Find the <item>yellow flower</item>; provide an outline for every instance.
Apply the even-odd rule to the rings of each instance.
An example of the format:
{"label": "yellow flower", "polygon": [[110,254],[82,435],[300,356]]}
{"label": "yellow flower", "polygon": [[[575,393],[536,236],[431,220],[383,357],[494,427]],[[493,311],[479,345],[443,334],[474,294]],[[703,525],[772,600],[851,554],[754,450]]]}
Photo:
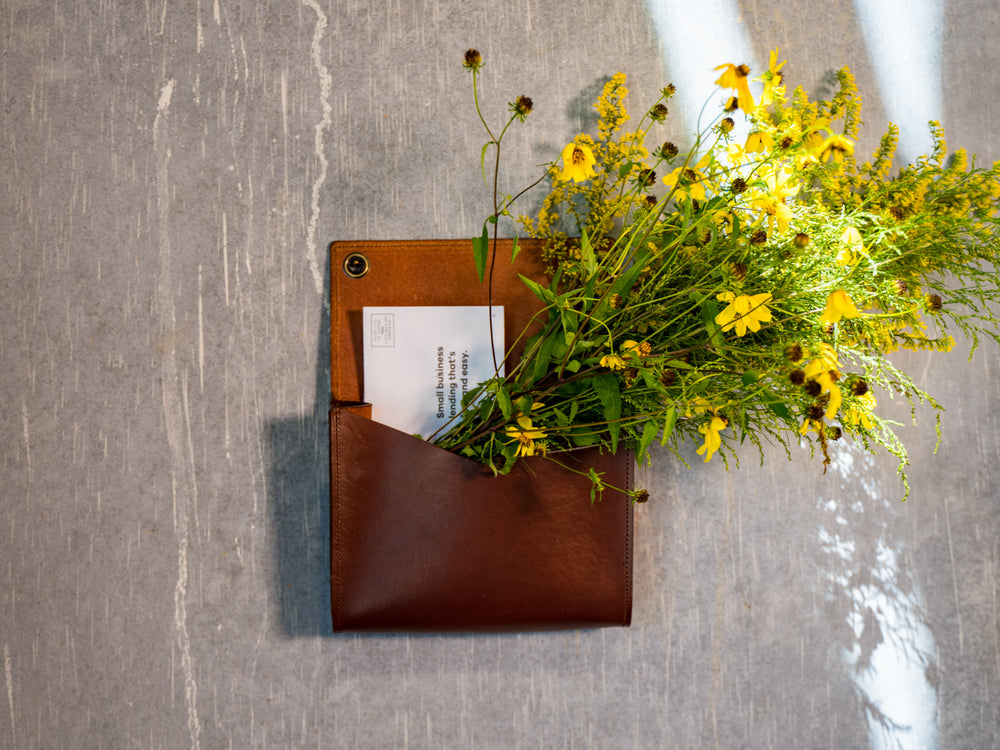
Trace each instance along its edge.
{"label": "yellow flower", "polygon": [[726,148],[727,159],[732,166],[740,166],[746,159],[746,151],[744,147],[734,143],[730,143]]}
{"label": "yellow flower", "polygon": [[824,161],[828,161],[832,158],[835,163],[842,163],[846,156],[853,154],[853,142],[842,135],[831,135],[822,141],[817,150],[820,159]]}
{"label": "yellow flower", "polygon": [[696,414],[702,414],[712,409],[710,402],[701,396],[696,396],[692,402],[688,403],[683,415],[689,418]]}
{"label": "yellow flower", "polygon": [[699,427],[699,432],[705,436],[704,445],[696,451],[697,454],[704,455],[704,461],[708,462],[721,445],[721,437],[719,433],[727,427],[727,421],[719,416],[713,416],[709,424],[703,425]]}
{"label": "yellow flower", "polygon": [[713,213],[712,218],[715,225],[721,230],[732,232],[734,224],[735,216],[733,212],[725,209],[721,209]]}
{"label": "yellow flower", "polygon": [[837,256],[836,261],[838,265],[853,265],[858,259],[859,254],[865,254],[862,239],[858,230],[854,227],[849,227],[841,234],[840,241],[843,245]]}
{"label": "yellow flower", "polygon": [[763,212],[768,226],[768,232],[784,232],[793,218],[793,213],[785,201],[799,192],[800,185],[789,182],[791,175],[782,168],[772,170],[765,175],[766,192],[755,191],[756,196],[751,202],[751,206]]}
{"label": "yellow flower", "polygon": [[596,176],[593,166],[596,160],[591,149],[585,144],[570,143],[563,149],[562,156],[564,167],[559,179],[567,181],[571,179],[577,183]]}
{"label": "yellow flower", "polygon": [[600,361],[600,366],[613,370],[624,369],[626,365],[622,357],[616,354],[610,354],[602,357]]}
{"label": "yellow flower", "polygon": [[521,415],[517,419],[517,426],[510,426],[506,428],[506,435],[514,440],[508,442],[518,441],[518,445],[515,456],[533,456],[540,450],[545,450],[542,446],[536,445],[534,441],[545,437],[544,430],[534,428],[530,417]]}
{"label": "yellow flower", "polygon": [[869,430],[874,429],[874,424],[868,414],[874,409],[877,404],[873,394],[869,391],[856,399],[857,403],[853,404],[847,408],[841,418],[842,422],[855,426],[859,426]]}
{"label": "yellow flower", "polygon": [[626,356],[633,357],[647,357],[651,352],[651,346],[648,341],[640,343],[633,340],[626,340],[623,344],[621,348],[622,353]]}
{"label": "yellow flower", "polygon": [[680,197],[688,195],[695,200],[706,201],[705,183],[707,179],[702,171],[710,165],[713,153],[709,152],[698,162],[694,168],[682,166],[675,169],[661,180],[668,186],[673,189],[676,196]]}
{"label": "yellow flower", "polygon": [[727,332],[735,328],[739,337],[745,336],[747,329],[755,332],[760,330],[760,322],[770,322],[772,315],[766,304],[773,297],[769,292],[755,295],[736,295],[728,291],[717,294],[717,299],[729,303],[727,307],[715,317],[716,324],[722,327],[722,332]]}
{"label": "yellow flower", "polygon": [[773,90],[782,84],[782,75],[780,71],[787,61],[787,60],[777,63],[778,49],[775,49],[770,52],[768,73],[771,75],[765,75],[765,84],[760,103],[762,107],[772,103],[773,99]]}
{"label": "yellow flower", "polygon": [[754,205],[762,210],[766,219],[769,233],[774,233],[776,229],[778,233],[784,232],[793,218],[793,214],[789,206],[782,201],[777,200],[769,196],[765,196],[754,201]]}
{"label": "yellow flower", "polygon": [[773,147],[773,137],[768,133],[764,131],[756,131],[749,134],[746,141],[745,150],[748,153],[757,153],[769,150]]}
{"label": "yellow flower", "polygon": [[776,198],[783,201],[787,198],[794,196],[800,191],[800,184],[789,183],[789,180],[792,175],[783,169],[779,168],[771,171],[766,176],[765,181],[769,193]]}
{"label": "yellow flower", "polygon": [[715,70],[725,70],[715,83],[721,87],[735,90],[738,96],[737,101],[739,107],[748,113],[754,108],[754,101],[748,86],[749,67],[744,64],[737,66],[731,63],[716,67]]}
{"label": "yellow flower", "polygon": [[839,322],[843,318],[854,318],[861,314],[848,294],[843,290],[837,290],[829,295],[824,311],[820,318],[821,325],[826,326]]}
{"label": "yellow flower", "polygon": [[822,355],[808,363],[803,370],[806,378],[816,381],[821,387],[821,394],[829,393],[830,397],[825,414],[827,419],[833,419],[839,409],[842,402],[842,394],[837,382],[840,377],[837,360],[827,355]]}

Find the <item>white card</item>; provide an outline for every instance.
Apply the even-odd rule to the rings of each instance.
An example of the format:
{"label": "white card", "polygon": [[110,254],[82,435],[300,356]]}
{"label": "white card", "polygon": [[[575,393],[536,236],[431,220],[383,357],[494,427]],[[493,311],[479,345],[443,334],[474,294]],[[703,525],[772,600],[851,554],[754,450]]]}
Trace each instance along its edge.
{"label": "white card", "polygon": [[[463,395],[495,374],[493,357],[491,353],[489,309],[485,306],[443,307],[363,307],[364,365],[364,399],[372,405],[372,416],[374,420],[411,434],[418,434],[426,439],[446,425],[454,424],[460,411]],[[492,311],[496,362],[501,363],[504,352],[504,328],[503,307],[493,306]]]}

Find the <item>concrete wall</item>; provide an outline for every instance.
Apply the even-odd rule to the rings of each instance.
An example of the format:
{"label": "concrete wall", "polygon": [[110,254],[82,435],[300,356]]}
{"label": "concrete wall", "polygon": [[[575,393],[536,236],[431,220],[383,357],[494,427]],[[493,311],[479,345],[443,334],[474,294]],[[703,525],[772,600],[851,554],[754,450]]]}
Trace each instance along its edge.
{"label": "concrete wall", "polygon": [[[695,88],[700,81],[678,79],[685,59],[729,61],[728,44],[759,64],[780,46],[788,81],[819,93],[830,69],[852,65],[867,106],[864,146],[872,147],[889,116],[909,124],[937,108],[953,143],[990,160],[1000,156],[994,115],[1000,79],[1000,8],[991,0],[940,4],[913,0],[884,20],[846,0],[652,1],[436,0],[147,0],[0,0],[0,647],[0,748],[190,747],[447,748],[861,747],[895,739],[905,747],[1000,747],[997,476],[1000,357],[988,345],[968,364],[963,353],[901,359],[947,409],[937,455],[931,410],[903,432],[912,450],[912,498],[903,506],[891,456],[870,458],[843,446],[825,477],[819,461],[777,450],[726,472],[720,462],[686,468],[666,453],[641,477],[654,498],[638,512],[633,627],[621,630],[478,637],[334,637],[328,621],[327,245],[331,240],[470,236],[479,229],[488,199],[476,164],[481,143],[460,56],[473,45],[487,58],[483,106],[498,118],[513,95],[530,94],[537,110],[513,136],[505,180],[521,186],[580,129],[594,87],[619,68],[629,75],[635,112],[666,81]],[[691,124],[678,119],[664,131],[679,139]],[[679,19],[697,17],[696,33],[682,33]]]}

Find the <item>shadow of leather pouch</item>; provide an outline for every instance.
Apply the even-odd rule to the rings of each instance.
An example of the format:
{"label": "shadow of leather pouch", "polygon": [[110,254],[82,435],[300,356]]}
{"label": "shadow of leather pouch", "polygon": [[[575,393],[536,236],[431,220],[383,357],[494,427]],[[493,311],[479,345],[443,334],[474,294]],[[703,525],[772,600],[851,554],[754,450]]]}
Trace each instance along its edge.
{"label": "shadow of leather pouch", "polygon": [[[331,247],[331,368],[332,404],[330,419],[332,617],[334,632],[484,632],[558,630],[628,625],[631,618],[632,516],[632,455],[622,450],[616,455],[589,449],[558,455],[558,462],[541,457],[522,458],[506,476],[494,476],[488,467],[370,419],[370,406],[363,403],[361,313],[363,306],[487,305],[485,285],[479,284],[472,262],[470,242],[465,241],[363,242],[334,243]],[[515,341],[539,305],[516,274],[542,278],[536,254],[525,248],[512,268],[509,241],[499,249],[493,303],[505,306],[506,341]],[[593,503],[590,468],[600,472],[609,488]],[[359,253],[367,266],[359,277]]]}

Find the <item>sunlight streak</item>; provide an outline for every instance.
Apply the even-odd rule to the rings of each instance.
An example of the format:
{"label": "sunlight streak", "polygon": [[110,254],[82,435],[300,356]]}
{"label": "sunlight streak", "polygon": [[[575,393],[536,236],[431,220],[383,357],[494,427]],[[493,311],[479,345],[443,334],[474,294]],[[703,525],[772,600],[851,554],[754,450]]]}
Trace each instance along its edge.
{"label": "sunlight streak", "polygon": [[888,119],[900,127],[900,138],[897,160],[908,163],[932,149],[932,143],[927,126],[929,120],[941,120],[944,114],[942,85],[943,36],[944,14],[941,0],[853,0],[854,5]]}
{"label": "sunlight streak", "polygon": [[[735,0],[648,0],[650,13],[654,22],[669,74],[677,87],[676,106],[672,108],[671,117],[680,117],[684,133],[698,129],[697,114],[709,100],[708,116],[714,116],[718,110],[713,105],[729,96],[716,89],[715,83],[721,72],[713,69],[725,63],[746,64],[751,68],[751,77],[759,76],[763,69],[754,58],[752,48],[740,19],[740,10]],[[736,118],[739,123],[744,118]]]}

